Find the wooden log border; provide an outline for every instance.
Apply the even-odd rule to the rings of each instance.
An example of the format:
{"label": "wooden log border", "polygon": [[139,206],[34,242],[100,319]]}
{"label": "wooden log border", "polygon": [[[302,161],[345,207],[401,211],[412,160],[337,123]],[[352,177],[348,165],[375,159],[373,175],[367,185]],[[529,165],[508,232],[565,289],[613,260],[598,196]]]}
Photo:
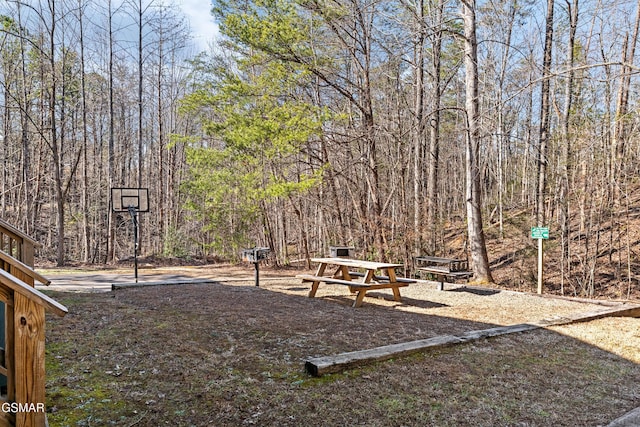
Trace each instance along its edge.
{"label": "wooden log border", "polygon": [[384,346],[371,349],[349,352],[331,356],[308,358],[305,362],[305,371],[312,376],[318,377],[327,374],[340,372],[349,368],[408,355],[427,350],[446,347],[486,338],[515,333],[526,332],[542,328],[589,321],[607,317],[640,317],[640,306],[634,306],[625,305],[597,311],[586,312],[564,317],[559,316],[535,322],[519,324],[465,332],[459,335],[444,335],[426,339]]}

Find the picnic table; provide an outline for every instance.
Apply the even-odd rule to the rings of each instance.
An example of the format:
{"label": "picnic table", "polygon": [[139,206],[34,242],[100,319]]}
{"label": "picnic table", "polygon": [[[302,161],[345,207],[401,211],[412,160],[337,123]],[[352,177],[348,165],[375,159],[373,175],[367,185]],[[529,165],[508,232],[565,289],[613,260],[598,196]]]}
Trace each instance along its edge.
{"label": "picnic table", "polygon": [[[311,282],[310,299],[315,296],[320,283],[345,285],[349,287],[350,291],[357,294],[353,307],[361,306],[367,291],[381,289],[393,289],[394,300],[400,302],[401,298],[399,288],[416,282],[414,280],[396,277],[395,268],[403,267],[402,264],[375,262],[345,258],[314,258],[310,261],[319,264],[315,275],[303,274],[295,276],[306,282]],[[336,267],[335,272],[329,276],[325,275],[325,270],[330,266]]]}
{"label": "picnic table", "polygon": [[468,268],[468,262],[466,259],[462,259],[428,256],[420,256],[415,258],[416,270],[428,273],[433,276],[438,280],[438,290],[444,290],[444,282],[449,280],[455,282],[456,279],[462,279],[470,277],[473,273]]}

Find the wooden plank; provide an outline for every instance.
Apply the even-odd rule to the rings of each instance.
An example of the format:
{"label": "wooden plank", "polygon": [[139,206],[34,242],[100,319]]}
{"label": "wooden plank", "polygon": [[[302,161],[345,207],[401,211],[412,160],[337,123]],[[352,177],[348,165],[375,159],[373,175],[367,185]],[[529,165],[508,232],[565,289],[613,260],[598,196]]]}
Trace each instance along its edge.
{"label": "wooden plank", "polygon": [[17,240],[23,240],[32,244],[36,248],[40,248],[42,245],[34,239],[29,236],[10,224],[5,221],[0,219],[0,232],[1,232],[11,238]]}
{"label": "wooden plank", "polygon": [[113,291],[122,289],[143,287],[158,286],[171,286],[178,285],[201,284],[216,284],[220,282],[218,281],[202,279],[189,279],[187,280],[166,281],[158,282],[148,282],[126,283],[111,283],[111,290]]}
{"label": "wooden plank", "polygon": [[612,422],[605,427],[636,427],[640,426],[640,406],[618,418]]}
{"label": "wooden plank", "polygon": [[15,330],[14,317],[15,319],[14,305],[7,304],[5,308],[5,318],[6,320],[5,331],[8,331],[5,335],[5,366],[7,370],[7,398],[11,401],[15,401],[15,336],[14,332]]}
{"label": "wooden plank", "polygon": [[349,286],[355,289],[360,290],[358,289],[367,290],[392,289],[396,289],[402,287],[406,287],[410,285],[406,283],[377,283],[363,284],[356,282]]}
{"label": "wooden plank", "polygon": [[339,372],[354,366],[361,366],[368,363],[382,361],[401,356],[408,355],[427,350],[461,344],[481,339],[494,337],[508,334],[526,332],[550,326],[556,326],[593,320],[608,317],[618,317],[623,316],[640,317],[640,306],[632,305],[633,306],[617,307],[591,312],[580,313],[565,317],[556,317],[535,322],[490,328],[481,330],[469,331],[459,335],[444,335],[426,339],[395,344],[369,349],[344,353],[338,355],[310,358],[305,361],[305,371],[314,376],[320,376],[324,374]]}
{"label": "wooden plank", "polygon": [[1,301],[8,305],[13,305],[13,292],[12,292],[8,289],[1,287],[0,288],[0,301]]}
{"label": "wooden plank", "polygon": [[[49,280],[33,270],[30,266],[6,253],[6,252],[0,250],[0,259],[11,266],[15,270],[10,272],[14,275],[22,280],[26,283],[32,285],[35,280],[43,284],[48,285],[50,284],[50,280]],[[22,276],[18,275],[16,271],[22,272]],[[27,278],[32,278],[29,282]]]}
{"label": "wooden plank", "polygon": [[610,307],[605,309],[563,316],[557,316],[535,322],[531,324],[541,327],[558,326],[566,324],[585,322],[610,317],[640,317],[640,306],[634,305],[628,305],[626,304],[622,306]]}
{"label": "wooden plank", "polygon": [[[403,283],[409,283],[407,284],[417,283],[417,280],[403,277],[396,277],[396,282]],[[377,281],[382,280],[389,281],[389,277],[388,276],[380,275],[376,275],[372,278]],[[350,275],[353,276],[363,277],[366,275],[363,273],[350,271]]]}
{"label": "wooden plank", "polygon": [[[4,412],[0,411],[0,427],[14,427],[16,426],[15,419],[15,415],[7,412]],[[0,400],[0,404],[1,404],[8,401],[1,399]]]}
{"label": "wooden plank", "polygon": [[430,348],[444,347],[459,343],[459,338],[452,335],[445,335],[427,339],[398,344],[379,347],[371,349],[344,353],[332,356],[310,358],[305,361],[305,371],[313,376],[320,376],[326,374],[339,372],[354,366],[362,366],[363,364],[386,360],[392,358],[412,354]]}
{"label": "wooden plank", "polygon": [[339,279],[323,276],[316,276],[303,274],[301,275],[297,275],[296,277],[308,282],[322,282],[330,284],[336,284],[345,285],[357,289],[372,290],[399,287],[405,287],[409,285],[409,283],[396,282],[394,283],[366,283]]}
{"label": "wooden plank", "polygon": [[350,286],[369,286],[366,284],[347,280],[339,279],[334,278],[325,276],[318,276],[302,274],[295,276],[307,282],[322,282],[334,284],[338,284]]}
{"label": "wooden plank", "polygon": [[444,283],[454,283],[456,279],[462,279],[470,277],[474,274],[469,271],[447,272],[444,268],[440,267],[431,266],[429,267],[420,267],[415,270],[419,271],[423,271],[435,275],[438,279],[438,285],[437,289],[440,291],[444,290]]}
{"label": "wooden plank", "polygon": [[436,274],[449,274],[450,272],[449,268],[445,267],[431,266],[427,266],[429,267],[418,267],[417,270]]}
{"label": "wooden plank", "polygon": [[14,304],[15,302],[15,295],[20,294],[29,298],[53,313],[62,317],[68,312],[67,308],[51,298],[20,280],[3,270],[0,270],[0,284],[14,292]]}
{"label": "wooden plank", "polygon": [[447,274],[448,277],[453,278],[464,278],[472,276],[474,274],[470,271],[458,271],[456,272],[451,272]]}
{"label": "wooden plank", "polygon": [[461,259],[448,258],[444,257],[426,256],[420,256],[415,258],[416,261],[421,262],[437,263],[444,264],[454,262],[465,261]]}
{"label": "wooden plank", "polygon": [[401,264],[387,263],[367,261],[363,260],[358,260],[346,258],[312,258],[311,261],[316,263],[338,265],[342,265],[350,267],[366,269],[371,269],[376,270],[384,268],[398,268],[404,266]]}
{"label": "wooden plank", "polygon": [[[32,300],[27,296],[16,293],[14,297],[15,352],[15,402],[26,404],[45,404],[45,308],[37,302]],[[16,426],[45,426],[45,412],[21,412],[16,415]]]}

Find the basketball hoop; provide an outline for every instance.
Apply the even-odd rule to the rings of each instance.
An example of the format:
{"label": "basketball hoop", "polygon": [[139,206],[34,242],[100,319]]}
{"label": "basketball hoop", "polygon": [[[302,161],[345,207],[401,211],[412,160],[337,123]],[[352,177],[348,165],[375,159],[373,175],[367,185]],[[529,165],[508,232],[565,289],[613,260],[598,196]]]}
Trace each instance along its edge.
{"label": "basketball hoop", "polygon": [[149,212],[148,193],[148,188],[111,188],[111,203],[113,211],[119,213],[128,212],[131,217],[134,234],[134,270],[135,282],[138,283],[138,262],[137,258],[138,250],[138,225],[137,212]]}

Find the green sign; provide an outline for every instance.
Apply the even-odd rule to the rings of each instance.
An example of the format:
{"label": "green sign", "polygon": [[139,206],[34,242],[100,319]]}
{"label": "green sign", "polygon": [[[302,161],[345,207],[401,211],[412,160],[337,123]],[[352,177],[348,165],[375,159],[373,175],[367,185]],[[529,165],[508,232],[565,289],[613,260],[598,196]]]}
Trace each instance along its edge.
{"label": "green sign", "polygon": [[534,239],[549,239],[549,228],[547,227],[532,227],[531,230],[531,237]]}

